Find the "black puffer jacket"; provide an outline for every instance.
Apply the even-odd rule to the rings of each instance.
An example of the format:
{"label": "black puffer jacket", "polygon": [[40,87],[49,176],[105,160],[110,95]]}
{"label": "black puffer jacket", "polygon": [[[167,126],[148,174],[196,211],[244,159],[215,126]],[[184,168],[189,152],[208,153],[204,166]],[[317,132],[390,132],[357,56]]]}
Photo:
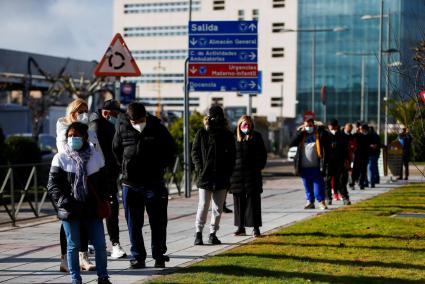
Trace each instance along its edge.
{"label": "black puffer jacket", "polygon": [[121,165],[122,183],[132,186],[148,186],[163,183],[164,172],[167,167],[172,165],[175,159],[176,147],[173,139],[165,126],[161,124],[159,119],[148,114],[146,127],[141,133],[134,129],[128,119],[124,115],[120,117],[119,125],[113,141],[113,151],[118,163]]}
{"label": "black puffer jacket", "polygon": [[214,191],[214,190],[229,189],[230,183],[230,178],[232,174],[235,161],[235,140],[232,132],[224,128],[215,128],[207,130],[201,128],[196,135],[192,148],[192,160],[195,166],[195,170],[197,177],[197,184],[198,188]]}
{"label": "black puffer jacket", "polygon": [[108,176],[108,179],[117,179],[119,175],[120,171],[119,166],[114,155],[112,151],[112,143],[115,133],[115,126],[111,123],[106,120],[101,114],[101,109],[97,112],[93,113],[90,117],[90,122],[89,126],[91,131],[95,132],[105,160],[105,164]]}
{"label": "black puffer jacket", "polygon": [[335,134],[328,133],[329,145],[327,169],[327,174],[335,174],[342,170],[344,166],[345,161],[348,160],[348,142],[345,136],[342,132],[338,130]]}
{"label": "black puffer jacket", "polygon": [[263,191],[261,170],[265,167],[267,159],[267,154],[261,134],[258,132],[254,131],[252,139],[246,141],[236,142],[236,158],[234,170],[231,179],[231,184],[230,191],[233,193],[260,193]]}
{"label": "black puffer jacket", "polygon": [[97,202],[93,192],[94,191],[100,200],[107,200],[107,195],[105,179],[105,170],[103,167],[103,160],[98,151],[95,151],[93,146],[90,146],[92,150],[92,155],[87,164],[88,179],[87,183],[90,188],[88,191],[89,195],[85,202],[80,202],[73,198],[72,188],[75,178],[75,163],[64,151],[55,155],[52,161],[47,188],[49,195],[55,203],[58,209],[58,215],[59,219],[63,220],[78,219],[97,216]]}

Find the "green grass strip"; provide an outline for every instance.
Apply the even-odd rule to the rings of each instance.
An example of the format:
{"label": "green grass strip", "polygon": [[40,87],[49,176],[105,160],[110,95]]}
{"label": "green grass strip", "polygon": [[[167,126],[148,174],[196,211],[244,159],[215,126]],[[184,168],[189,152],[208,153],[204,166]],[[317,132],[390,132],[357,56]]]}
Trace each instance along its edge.
{"label": "green grass strip", "polygon": [[154,279],[148,283],[348,283],[383,283],[387,284],[414,283],[425,283],[425,219],[415,218],[395,218],[391,216],[396,213],[425,213],[425,184],[419,184],[402,187],[365,201],[321,215],[285,228],[271,235],[259,239],[175,272],[172,274]]}

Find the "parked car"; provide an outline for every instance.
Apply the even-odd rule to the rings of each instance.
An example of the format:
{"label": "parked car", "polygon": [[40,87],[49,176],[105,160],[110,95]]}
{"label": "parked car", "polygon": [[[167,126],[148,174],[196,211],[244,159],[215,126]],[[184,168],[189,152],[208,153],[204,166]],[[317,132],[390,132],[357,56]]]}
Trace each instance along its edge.
{"label": "parked car", "polygon": [[294,147],[290,147],[288,151],[287,156],[288,161],[289,161],[293,162],[297,152],[297,148],[295,145]]}

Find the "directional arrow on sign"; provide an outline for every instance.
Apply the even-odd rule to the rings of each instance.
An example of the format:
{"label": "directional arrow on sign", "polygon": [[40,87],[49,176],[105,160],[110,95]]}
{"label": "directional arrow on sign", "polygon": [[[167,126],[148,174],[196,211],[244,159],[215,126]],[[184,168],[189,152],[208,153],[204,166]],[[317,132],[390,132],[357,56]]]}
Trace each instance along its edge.
{"label": "directional arrow on sign", "polygon": [[193,46],[197,44],[197,40],[194,38],[193,37],[190,41],[190,42]]}
{"label": "directional arrow on sign", "polygon": [[257,27],[256,25],[252,23],[252,24],[249,25],[249,29],[252,31],[255,31]]}
{"label": "directional arrow on sign", "polygon": [[256,58],[256,54],[253,52],[251,52],[249,56],[251,60],[254,60]]}
{"label": "directional arrow on sign", "polygon": [[249,85],[251,88],[252,89],[254,89],[256,87],[256,83],[253,81],[251,81]]}
{"label": "directional arrow on sign", "polygon": [[190,70],[191,73],[194,74],[199,70],[193,66],[192,67]]}

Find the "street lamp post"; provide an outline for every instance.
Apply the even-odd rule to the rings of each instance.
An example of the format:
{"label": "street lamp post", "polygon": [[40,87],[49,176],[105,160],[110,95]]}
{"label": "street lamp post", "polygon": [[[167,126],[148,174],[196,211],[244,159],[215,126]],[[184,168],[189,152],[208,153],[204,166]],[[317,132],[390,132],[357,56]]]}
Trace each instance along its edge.
{"label": "street lamp post", "polygon": [[377,97],[377,131],[378,135],[380,133],[381,121],[381,88],[382,66],[382,52],[383,30],[383,18],[389,16],[383,14],[384,4],[384,0],[381,0],[380,10],[380,14],[372,16],[373,15],[365,15],[361,17],[362,20],[366,20],[379,19],[379,38],[378,59],[378,76]]}
{"label": "street lamp post", "polygon": [[315,29],[317,28],[295,29],[284,29],[281,31],[286,32],[294,32],[301,33],[308,32],[312,33],[312,71],[311,69],[312,76],[312,80],[311,101],[311,111],[314,112],[315,106],[314,108],[315,102],[315,80],[316,74],[315,76],[316,70],[316,33],[319,32],[341,32],[349,30],[347,29],[349,28],[341,27],[336,27],[334,28],[321,28]]}
{"label": "street lamp post", "polygon": [[337,52],[336,55],[339,56],[361,56],[361,94],[360,115],[360,120],[362,121],[364,120],[366,115],[364,114],[367,112],[367,108],[365,108],[365,82],[366,64],[365,60],[367,56],[371,56],[375,54],[368,52]]}

